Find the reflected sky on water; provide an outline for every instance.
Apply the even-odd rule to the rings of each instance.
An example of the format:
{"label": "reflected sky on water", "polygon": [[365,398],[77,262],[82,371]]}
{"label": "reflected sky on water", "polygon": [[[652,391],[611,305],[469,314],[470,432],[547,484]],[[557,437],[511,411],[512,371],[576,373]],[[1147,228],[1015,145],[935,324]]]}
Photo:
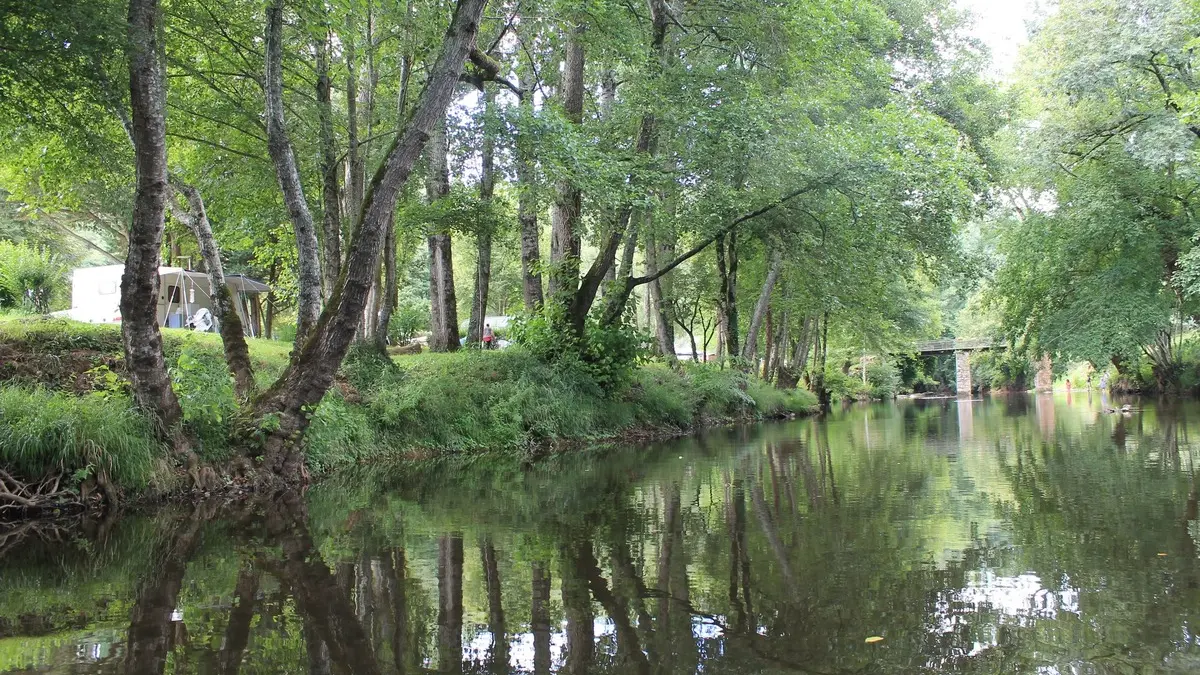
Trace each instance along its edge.
{"label": "reflected sky on water", "polygon": [[85,524],[79,530],[0,529],[0,673],[845,673],[1180,673],[1200,671],[1200,528],[1197,512],[1200,404],[1135,402],[1133,414],[1107,414],[1098,395],[921,401],[847,408],[825,418],[718,431],[655,447],[573,453],[530,466],[491,457],[417,470],[373,467],[320,484],[303,495],[284,493],[251,505],[204,504]]}

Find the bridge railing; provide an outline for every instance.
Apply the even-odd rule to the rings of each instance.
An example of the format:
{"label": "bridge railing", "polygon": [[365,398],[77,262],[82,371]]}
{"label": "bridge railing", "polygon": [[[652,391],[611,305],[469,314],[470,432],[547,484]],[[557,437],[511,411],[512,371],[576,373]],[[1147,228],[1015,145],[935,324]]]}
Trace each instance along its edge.
{"label": "bridge railing", "polygon": [[947,353],[959,351],[976,351],[994,348],[992,340],[987,338],[976,338],[974,339],[945,339],[928,341],[917,343],[913,346],[913,351],[917,353]]}

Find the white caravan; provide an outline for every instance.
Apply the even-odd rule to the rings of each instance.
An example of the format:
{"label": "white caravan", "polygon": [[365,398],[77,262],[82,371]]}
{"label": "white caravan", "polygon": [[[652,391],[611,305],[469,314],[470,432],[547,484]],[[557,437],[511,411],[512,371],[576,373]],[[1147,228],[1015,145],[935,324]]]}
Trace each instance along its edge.
{"label": "white caravan", "polygon": [[[192,328],[198,330],[216,330],[212,312],[211,286],[207,274],[176,267],[160,267],[157,313],[159,326],[174,328]],[[121,278],[124,270],[123,264],[74,269],[72,277],[72,307],[62,314],[76,320],[92,323],[118,323],[121,319],[119,306]],[[271,290],[267,285],[240,275],[226,275],[226,282],[248,336],[261,336],[262,296]]]}

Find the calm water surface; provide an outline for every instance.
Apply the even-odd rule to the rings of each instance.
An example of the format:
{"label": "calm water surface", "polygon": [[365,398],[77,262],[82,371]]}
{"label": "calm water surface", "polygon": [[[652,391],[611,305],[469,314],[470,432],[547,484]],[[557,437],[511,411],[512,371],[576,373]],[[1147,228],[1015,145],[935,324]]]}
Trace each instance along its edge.
{"label": "calm water surface", "polygon": [[0,673],[505,673],[1170,673],[1200,672],[1200,528],[1197,517],[1200,405],[1153,405],[1130,416],[1102,414],[1100,400],[1078,395],[966,402],[932,401],[855,408],[818,420],[719,432],[659,447],[572,455],[530,467],[472,464],[404,478],[363,473],[247,509],[205,505],[88,525],[86,537],[0,530]]}

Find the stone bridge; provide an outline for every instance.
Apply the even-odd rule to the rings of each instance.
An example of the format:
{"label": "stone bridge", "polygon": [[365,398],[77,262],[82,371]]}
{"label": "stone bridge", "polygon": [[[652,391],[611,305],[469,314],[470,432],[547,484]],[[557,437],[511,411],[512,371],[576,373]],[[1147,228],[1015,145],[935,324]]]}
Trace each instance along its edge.
{"label": "stone bridge", "polygon": [[[998,345],[988,338],[960,339],[949,338],[916,343],[910,353],[925,355],[941,355],[953,353],[956,357],[956,390],[960,396],[969,396],[972,391],[972,381],[969,355],[973,352],[1007,348],[1002,345]],[[1038,391],[1051,391],[1053,383],[1052,364],[1048,355],[1041,360],[1035,379],[1035,385]]]}

